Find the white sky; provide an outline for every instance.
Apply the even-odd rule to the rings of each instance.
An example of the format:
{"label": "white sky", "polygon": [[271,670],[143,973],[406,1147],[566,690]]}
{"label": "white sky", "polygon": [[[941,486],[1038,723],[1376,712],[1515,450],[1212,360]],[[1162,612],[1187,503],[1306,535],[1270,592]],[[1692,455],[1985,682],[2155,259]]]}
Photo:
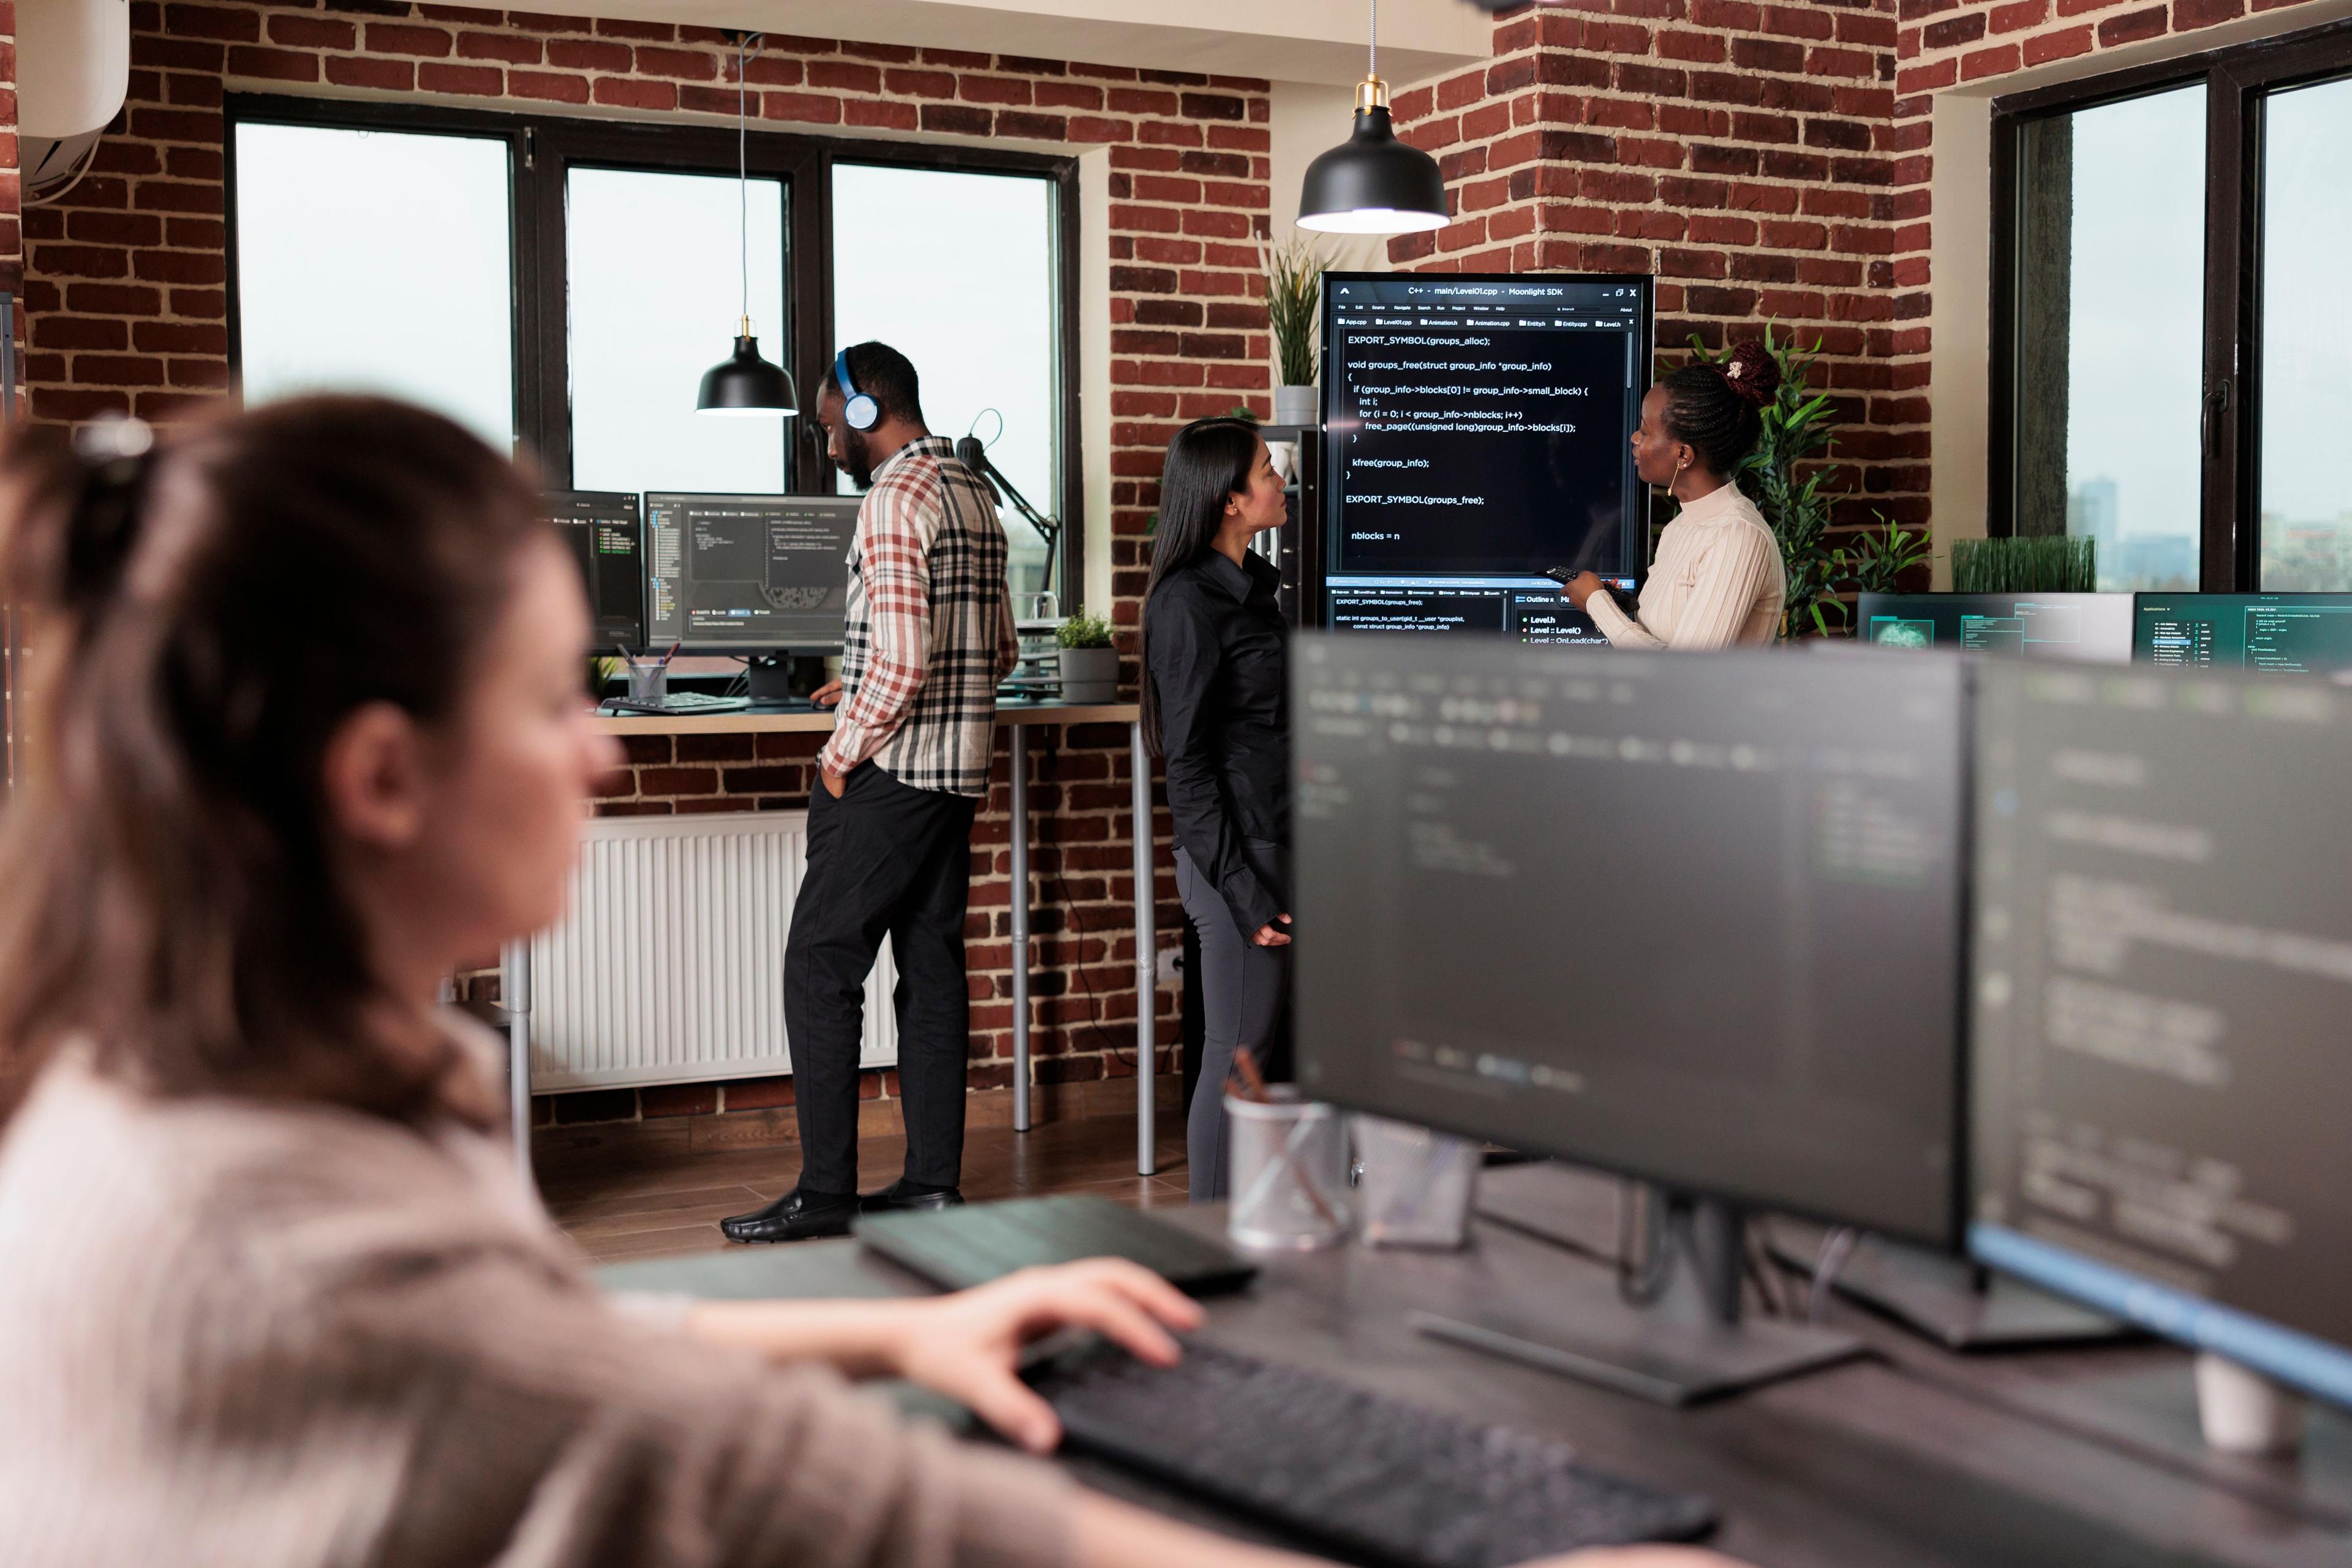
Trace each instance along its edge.
{"label": "white sky", "polygon": [[[981,409],[993,407],[1003,414],[1003,436],[990,447],[989,458],[1042,513],[1058,511],[1052,435],[1057,392],[1054,374],[1056,289],[1051,184],[1044,179],[842,163],[834,171],[835,347],[873,339],[887,342],[908,355],[918,371],[926,418],[936,435],[964,437]],[[1036,541],[1007,507],[1007,530],[1017,554]],[[986,440],[996,428],[992,418],[977,432]],[[1015,571],[1015,589],[1034,585]]]}
{"label": "white sky", "polygon": [[250,402],[322,388],[383,392],[440,408],[504,450],[514,442],[507,145],[499,140],[243,123],[236,131],[241,382]]}
{"label": "white sky", "polygon": [[[743,191],[749,226],[739,221],[739,185],[733,177],[575,167],[568,178],[566,225],[574,489],[771,493],[783,490],[785,440],[797,421],[766,416],[714,416],[696,411],[702,374],[731,354],[743,293],[739,233],[749,226],[750,314],[761,354],[774,363],[786,355],[782,273],[783,185],[775,179],[753,179]],[[815,388],[798,388],[805,409]]]}
{"label": "white sky", "polygon": [[2202,367],[2204,89],[2201,84],[2074,114],[2074,132],[2068,489],[2102,477],[2116,480],[2120,535],[2197,535],[2200,468],[2199,423]]}
{"label": "white sky", "polygon": [[2266,221],[2264,226],[2262,508],[2289,520],[2334,522],[2352,503],[2335,458],[2352,431],[2352,292],[2347,292],[2347,260],[2352,260],[2352,82],[2337,81],[2278,94],[2268,100],[2264,140]]}

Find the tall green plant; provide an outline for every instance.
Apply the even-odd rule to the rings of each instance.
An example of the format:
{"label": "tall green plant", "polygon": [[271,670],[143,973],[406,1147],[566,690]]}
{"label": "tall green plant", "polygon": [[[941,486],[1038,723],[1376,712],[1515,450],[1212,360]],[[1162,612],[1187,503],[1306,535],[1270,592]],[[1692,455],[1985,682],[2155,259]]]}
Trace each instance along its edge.
{"label": "tall green plant", "polygon": [[1954,591],[1961,593],[2004,594],[2096,591],[2096,540],[2090,537],[2024,536],[1953,542],[1951,555]]}
{"label": "tall green plant", "polygon": [[1315,383],[1317,373],[1316,332],[1323,259],[1315,247],[1301,235],[1281,245],[1261,246],[1262,267],[1270,328],[1275,341],[1279,381],[1285,385],[1307,385]]}
{"label": "tall green plant", "polygon": [[[1845,588],[1890,592],[1903,574],[1929,558],[1930,544],[1926,532],[1913,533],[1882,518],[1883,530],[1864,535],[1852,549],[1832,542],[1830,529],[1837,470],[1824,460],[1835,437],[1831,398],[1810,386],[1810,374],[1819,356],[1820,339],[1809,353],[1777,338],[1768,324],[1763,343],[1781,374],[1775,399],[1761,409],[1761,430],[1756,446],[1731,476],[1774,531],[1786,571],[1783,636],[1828,635],[1845,626],[1845,607],[1837,595]],[[1691,341],[1696,357],[1711,363],[1726,363],[1730,350],[1710,351],[1696,337]],[[1800,479],[1799,468],[1809,463],[1815,465]]]}

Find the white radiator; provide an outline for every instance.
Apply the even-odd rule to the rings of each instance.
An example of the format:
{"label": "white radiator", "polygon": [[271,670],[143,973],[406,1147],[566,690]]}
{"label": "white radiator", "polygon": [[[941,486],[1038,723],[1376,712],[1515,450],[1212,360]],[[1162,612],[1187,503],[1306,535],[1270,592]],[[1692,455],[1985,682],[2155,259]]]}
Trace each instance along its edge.
{"label": "white radiator", "polygon": [[[531,941],[531,1087],[538,1091],[688,1082],[790,1072],[782,976],[786,937],[804,865],[806,813],[761,812],[667,816],[600,817],[588,823],[565,918]],[[863,1066],[895,1063],[894,969],[887,941],[866,991]]]}

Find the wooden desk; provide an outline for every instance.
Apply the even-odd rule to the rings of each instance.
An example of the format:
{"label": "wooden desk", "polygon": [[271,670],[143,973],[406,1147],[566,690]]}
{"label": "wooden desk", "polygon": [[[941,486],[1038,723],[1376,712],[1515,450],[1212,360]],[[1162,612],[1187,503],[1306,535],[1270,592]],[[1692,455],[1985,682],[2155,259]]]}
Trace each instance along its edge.
{"label": "wooden desk", "polygon": [[[1350,1246],[1318,1254],[1269,1257],[1252,1291],[1210,1303],[1209,1339],[1421,1403],[1570,1438],[1596,1467],[1713,1495],[1725,1516],[1715,1547],[1765,1568],[2337,1568],[2352,1561],[2352,1421],[2320,1413],[2302,1464],[2217,1459],[2193,1447],[2187,1355],[2162,1345],[1962,1360],[1845,1308],[1837,1325],[1868,1337],[1881,1355],[1709,1405],[1677,1412],[1426,1339],[1405,1325],[1411,1309],[1458,1312],[1499,1300],[1538,1302],[1591,1279],[1599,1264],[1517,1229],[1480,1220],[1472,1249],[1460,1255],[1375,1252]],[[711,1297],[923,1294],[921,1283],[845,1241],[610,1267],[602,1275],[614,1288],[685,1290]],[[1488,1172],[1489,1185],[1525,1203],[1550,1200],[1579,1237],[1611,1212],[1610,1184],[1558,1167]],[[1232,1534],[1265,1539],[1248,1525],[1116,1469],[1077,1458],[1066,1462],[1092,1485]],[[1223,1230],[1222,1205],[1155,1212],[1206,1234]]]}
{"label": "wooden desk", "polygon": [[[995,722],[1008,732],[1011,750],[1010,784],[1011,929],[1013,1031],[1013,1126],[1024,1132],[1033,1125],[1031,1073],[1029,812],[1026,760],[1029,730],[1042,725],[1121,724],[1129,735],[1133,822],[1134,932],[1137,994],[1137,1141],[1139,1174],[1156,1171],[1154,1103],[1156,951],[1151,769],[1136,705],[1000,700]],[[598,730],[616,736],[831,731],[834,714],[821,711],[737,712],[696,716],[604,715],[594,721]],[[530,983],[529,944],[512,944],[504,956],[501,992],[513,1016],[515,1132],[522,1161],[529,1162]]]}

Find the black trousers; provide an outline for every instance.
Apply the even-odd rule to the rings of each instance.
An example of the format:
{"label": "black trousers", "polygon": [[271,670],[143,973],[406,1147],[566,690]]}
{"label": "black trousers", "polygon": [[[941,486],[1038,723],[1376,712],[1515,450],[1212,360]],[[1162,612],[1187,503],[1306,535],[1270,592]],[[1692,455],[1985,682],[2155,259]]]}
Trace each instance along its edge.
{"label": "black trousers", "polygon": [[[1286,947],[1257,947],[1239,928],[1222,893],[1199,872],[1181,847],[1174,851],[1179,892],[1190,923],[1197,934],[1202,962],[1200,979],[1203,1008],[1203,1045],[1198,1079],[1187,1111],[1188,1195],[1192,1202],[1213,1202],[1229,1196],[1229,1126],[1222,1100],[1238,1047],[1246,1047],[1268,1078],[1287,1077],[1286,1064],[1275,1059],[1287,1007],[1291,967]],[[1255,840],[1245,842],[1244,854],[1277,889],[1289,886],[1287,856],[1276,845]]]}
{"label": "black trousers", "polygon": [[908,786],[869,761],[850,773],[838,801],[820,785],[812,794],[804,873],[793,910],[785,958],[785,1005],[803,1156],[801,1185],[811,1191],[836,1194],[856,1192],[859,1078],[865,987],[886,934],[891,941],[898,978],[895,991],[899,1077],[907,1145],[905,1177],[940,1187],[959,1185],[965,1111],[969,1014],[963,938],[975,798]]}

